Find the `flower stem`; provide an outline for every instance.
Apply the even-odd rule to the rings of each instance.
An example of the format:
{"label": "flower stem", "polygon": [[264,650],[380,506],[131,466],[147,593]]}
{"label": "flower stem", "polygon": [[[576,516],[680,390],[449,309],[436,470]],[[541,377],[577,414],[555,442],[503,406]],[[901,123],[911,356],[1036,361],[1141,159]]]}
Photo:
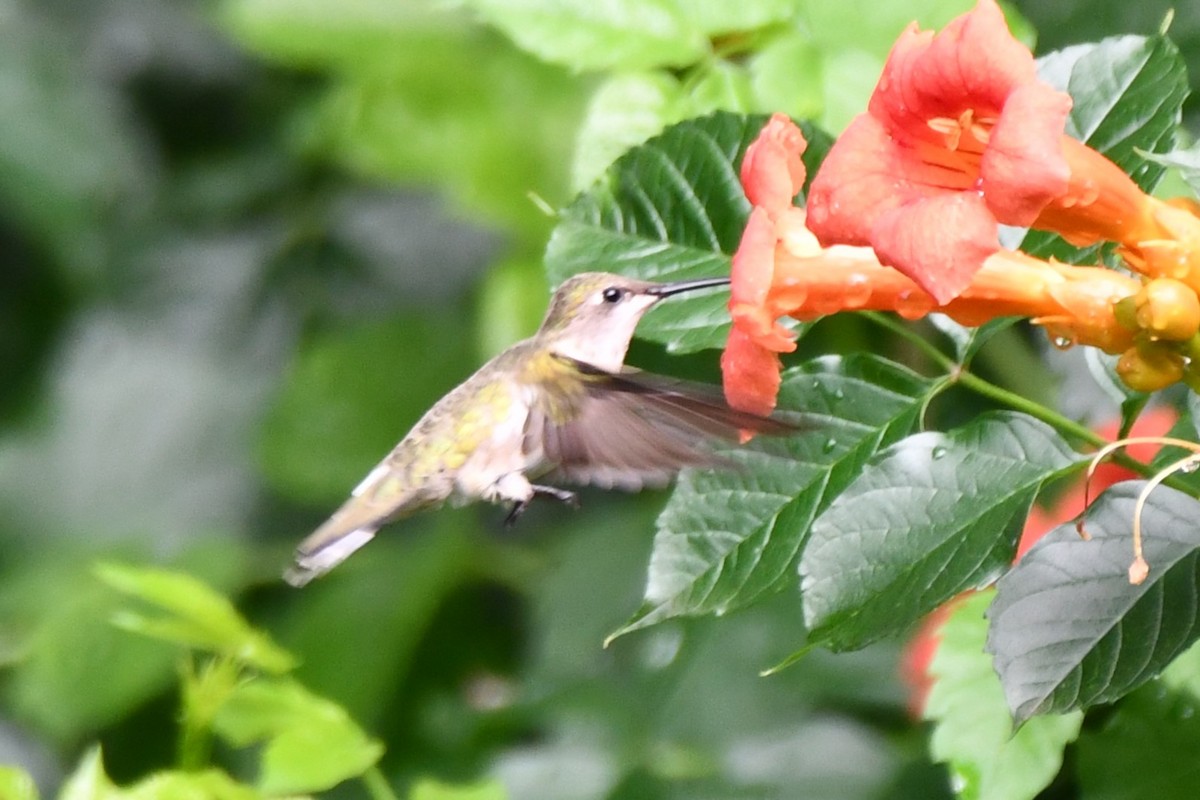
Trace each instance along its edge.
{"label": "flower stem", "polygon": [[371,800],[399,800],[398,796],[377,766],[372,766],[362,774],[361,778]]}
{"label": "flower stem", "polygon": [[898,336],[906,340],[944,370],[950,372],[957,368],[957,363],[909,326],[902,323],[890,316],[879,312],[863,312],[863,316]]}

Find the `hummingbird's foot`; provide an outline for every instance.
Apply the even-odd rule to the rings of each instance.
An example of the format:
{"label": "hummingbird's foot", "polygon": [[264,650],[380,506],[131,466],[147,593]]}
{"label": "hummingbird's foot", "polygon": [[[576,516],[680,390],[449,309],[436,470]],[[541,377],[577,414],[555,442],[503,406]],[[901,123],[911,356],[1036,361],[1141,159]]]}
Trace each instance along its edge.
{"label": "hummingbird's foot", "polygon": [[514,502],[510,510],[503,523],[505,528],[510,528],[515,524],[517,520],[523,513],[529,504],[530,500],[519,500]]}
{"label": "hummingbird's foot", "polygon": [[529,499],[518,500],[514,502],[504,522],[505,527],[512,527],[528,506],[534,496],[541,494],[549,496],[576,509],[580,507],[580,503],[576,493],[556,487],[540,485],[531,485],[533,492]]}
{"label": "hummingbird's foot", "polygon": [[548,495],[563,503],[568,505],[576,509],[580,507],[580,502],[576,493],[556,487],[534,484],[532,488],[535,494],[541,494]]}

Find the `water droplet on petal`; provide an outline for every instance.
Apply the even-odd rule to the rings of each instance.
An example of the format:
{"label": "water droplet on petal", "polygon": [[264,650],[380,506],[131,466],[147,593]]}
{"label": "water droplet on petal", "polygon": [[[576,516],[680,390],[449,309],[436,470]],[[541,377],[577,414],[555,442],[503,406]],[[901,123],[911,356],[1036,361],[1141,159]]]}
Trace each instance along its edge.
{"label": "water droplet on petal", "polygon": [[1075,346],[1076,342],[1072,337],[1064,335],[1056,335],[1051,338],[1051,343],[1056,349],[1065,351],[1070,349]]}
{"label": "water droplet on petal", "polygon": [[946,447],[942,446],[935,446],[931,452],[931,458],[934,460],[938,460],[944,457],[948,452]]}
{"label": "water droplet on petal", "polygon": [[843,302],[846,308],[855,308],[863,306],[871,298],[872,290],[869,278],[865,274],[859,273],[852,273],[845,282]]}
{"label": "water droplet on petal", "polygon": [[934,299],[923,292],[914,290],[905,290],[898,295],[895,304],[895,310],[898,315],[907,320],[914,320],[922,318],[932,311],[934,307]]}

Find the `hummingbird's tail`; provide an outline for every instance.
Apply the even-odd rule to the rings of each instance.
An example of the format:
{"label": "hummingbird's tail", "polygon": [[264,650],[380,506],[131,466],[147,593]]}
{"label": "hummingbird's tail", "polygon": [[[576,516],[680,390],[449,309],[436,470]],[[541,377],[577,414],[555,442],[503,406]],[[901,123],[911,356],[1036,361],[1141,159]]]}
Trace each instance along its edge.
{"label": "hummingbird's tail", "polygon": [[336,525],[338,521],[336,516],[319,528],[299,545],[296,551],[294,564],[284,574],[285,581],[296,587],[301,587],[332,569],[372,539],[379,528],[379,523],[347,530]]}

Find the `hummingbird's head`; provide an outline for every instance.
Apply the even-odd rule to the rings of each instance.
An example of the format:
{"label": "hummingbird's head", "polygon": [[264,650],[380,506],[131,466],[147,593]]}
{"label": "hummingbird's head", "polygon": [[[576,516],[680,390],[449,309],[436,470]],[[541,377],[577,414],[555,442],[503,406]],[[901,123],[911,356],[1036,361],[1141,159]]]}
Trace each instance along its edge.
{"label": "hummingbird's head", "polygon": [[546,316],[538,333],[555,339],[554,351],[609,371],[617,371],[622,364],[636,325],[644,313],[665,297],[682,292],[727,284],[729,278],[717,278],[661,283],[644,281],[608,273],[593,272],[578,274],[564,281],[554,293]]}

